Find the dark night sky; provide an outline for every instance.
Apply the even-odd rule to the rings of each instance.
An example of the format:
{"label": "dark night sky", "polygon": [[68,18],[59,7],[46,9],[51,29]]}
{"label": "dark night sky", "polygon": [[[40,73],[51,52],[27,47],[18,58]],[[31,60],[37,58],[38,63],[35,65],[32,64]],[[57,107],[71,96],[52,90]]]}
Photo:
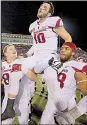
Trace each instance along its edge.
{"label": "dark night sky", "polygon": [[[4,33],[8,33],[25,34],[29,34],[28,29],[30,24],[37,19],[37,11],[39,7],[42,2],[38,1],[2,1],[1,4],[1,32]],[[64,23],[64,25],[66,29],[71,35],[73,39],[74,42],[79,46],[86,51],[87,51],[87,1],[56,1],[54,2],[53,2],[55,9],[54,17],[55,16],[60,16],[62,19]]]}

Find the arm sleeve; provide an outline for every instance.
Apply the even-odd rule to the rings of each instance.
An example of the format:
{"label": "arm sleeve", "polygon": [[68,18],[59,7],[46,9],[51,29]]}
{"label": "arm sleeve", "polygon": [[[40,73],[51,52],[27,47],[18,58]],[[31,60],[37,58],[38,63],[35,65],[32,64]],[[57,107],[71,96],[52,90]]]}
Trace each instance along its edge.
{"label": "arm sleeve", "polygon": [[80,62],[77,62],[73,63],[72,67],[74,70],[78,72],[79,71],[87,74],[87,64],[85,63]]}
{"label": "arm sleeve", "polygon": [[51,17],[49,21],[49,26],[54,28],[57,27],[63,26],[63,22],[61,18],[57,16],[55,17]]}
{"label": "arm sleeve", "polygon": [[31,34],[32,30],[32,25],[30,25],[29,27],[29,31]]}
{"label": "arm sleeve", "polygon": [[56,22],[55,27],[58,27],[63,26],[63,22],[61,18],[59,16]]}

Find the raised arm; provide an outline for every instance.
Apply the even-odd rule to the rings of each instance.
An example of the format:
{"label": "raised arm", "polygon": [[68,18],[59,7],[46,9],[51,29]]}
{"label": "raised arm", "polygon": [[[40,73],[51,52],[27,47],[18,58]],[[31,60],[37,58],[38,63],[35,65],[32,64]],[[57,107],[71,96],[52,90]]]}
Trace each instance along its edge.
{"label": "raised arm", "polygon": [[72,42],[72,38],[70,34],[65,30],[64,26],[59,26],[61,27],[57,27],[55,28],[55,32],[66,42]]}

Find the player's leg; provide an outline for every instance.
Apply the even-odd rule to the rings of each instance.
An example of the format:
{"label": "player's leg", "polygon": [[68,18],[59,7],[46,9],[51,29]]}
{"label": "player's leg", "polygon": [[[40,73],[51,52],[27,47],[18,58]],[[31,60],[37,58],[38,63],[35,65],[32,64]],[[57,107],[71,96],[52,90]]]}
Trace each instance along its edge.
{"label": "player's leg", "polygon": [[35,90],[35,84],[36,84],[33,80],[32,83],[30,85],[30,97],[32,98],[34,96]]}
{"label": "player's leg", "polygon": [[78,110],[80,110],[81,114],[83,114],[87,112],[87,96],[84,96],[79,102],[77,105]]}
{"label": "player's leg", "polygon": [[[2,112],[1,110],[2,114],[5,110],[7,103],[8,95],[7,94],[9,93],[5,92],[5,94],[2,105]],[[13,121],[13,119],[11,118],[9,119],[7,119],[2,121],[2,125],[12,125]]]}
{"label": "player's leg", "polygon": [[1,108],[2,106],[3,100],[5,95],[4,88],[4,84],[1,83]]}
{"label": "player's leg", "polygon": [[10,76],[9,83],[9,88],[8,99],[6,107],[4,112],[2,113],[1,118],[3,120],[10,118],[12,118],[16,115],[15,114],[13,107],[15,100],[17,93],[18,95],[19,87],[19,80],[23,77],[23,73],[20,71],[18,72],[12,72]]}
{"label": "player's leg", "polygon": [[14,118],[12,119],[13,118],[8,118],[10,119],[7,119],[1,122],[3,123],[0,124],[5,125],[12,125],[13,124]]}
{"label": "player's leg", "polygon": [[27,58],[25,59],[27,60],[23,61],[21,68],[22,71],[30,80],[35,81],[36,81],[36,76],[34,72],[33,71],[34,66],[35,68],[36,62],[37,57],[36,56],[32,56]]}
{"label": "player's leg", "polygon": [[[67,109],[64,110],[65,110],[59,113],[57,113],[57,117],[62,113],[64,113],[69,111],[76,106],[75,95],[72,96],[71,99],[68,100],[68,102],[67,102]],[[73,124],[75,124],[75,119],[72,119],[73,120]],[[62,122],[62,124],[66,124],[66,122]],[[55,117],[55,121],[58,122],[56,121],[56,117]],[[66,100],[67,101],[67,99]],[[59,122],[60,123],[60,122]],[[61,125],[61,124],[60,125]]]}
{"label": "player's leg", "polygon": [[8,96],[6,95],[5,94],[2,104],[2,111],[1,112],[3,113],[6,107],[7,103]]}
{"label": "player's leg", "polygon": [[37,73],[42,73],[45,69],[49,67],[49,63],[48,63],[51,58],[54,57],[55,60],[57,60],[57,58],[55,54],[47,54],[49,55],[45,54],[46,55],[42,54],[44,55],[38,56],[38,61],[34,68],[34,71]]}
{"label": "player's leg", "polygon": [[79,117],[85,113],[87,112],[87,96],[86,96],[82,98],[76,106],[69,111],[65,113],[61,114],[61,115],[56,117],[57,122],[59,123],[66,124],[64,123],[70,124],[74,124],[74,121]]}
{"label": "player's leg", "polygon": [[18,118],[19,124],[24,124],[28,125],[28,121],[30,110],[30,101],[29,103],[30,100],[28,96],[27,98],[26,98],[22,100],[21,99],[21,103],[19,103],[19,107],[18,107],[21,113],[20,117],[19,115]]}
{"label": "player's leg", "polygon": [[75,95],[71,96],[73,97],[68,101],[68,111],[75,107],[76,105]]}
{"label": "player's leg", "polygon": [[18,105],[18,109],[17,106],[15,111],[20,111],[21,116],[20,114],[20,117],[18,114],[19,123],[22,124],[28,124],[28,120],[30,111],[30,107],[31,103],[30,105],[30,100],[34,93],[33,94],[34,90],[34,84],[35,82],[28,79],[27,78],[24,74],[24,77],[21,79],[20,84],[18,95],[17,95],[15,103],[19,104]]}
{"label": "player's leg", "polygon": [[[75,94],[74,96],[73,94],[72,98],[68,101],[68,111],[69,111],[76,106]],[[74,125],[75,124],[75,120],[73,120]]]}
{"label": "player's leg", "polygon": [[56,112],[56,108],[54,102],[54,101],[49,98],[45,108],[42,115],[40,124],[42,125],[49,124],[55,124],[54,117],[54,116]]}

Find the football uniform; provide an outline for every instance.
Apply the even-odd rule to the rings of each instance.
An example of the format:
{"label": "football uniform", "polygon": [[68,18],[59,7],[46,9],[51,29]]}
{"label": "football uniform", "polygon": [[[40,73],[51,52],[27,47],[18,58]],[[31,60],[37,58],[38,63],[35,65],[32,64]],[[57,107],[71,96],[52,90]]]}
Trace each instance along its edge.
{"label": "football uniform", "polygon": [[[85,63],[78,62],[74,61],[69,61],[64,64],[64,67],[62,71],[60,72],[62,73],[57,74],[57,72],[53,69],[50,67],[47,68],[49,69],[44,71],[45,73],[45,80],[47,83],[48,90],[48,102],[46,107],[44,112],[43,113],[41,120],[41,124],[46,124],[47,121],[47,124],[51,124],[50,120],[51,122],[52,120],[52,116],[55,116],[51,113],[55,114],[54,112],[56,112],[60,113],[61,111],[65,111],[67,109],[68,111],[74,107],[76,105],[74,97],[75,91],[77,87],[76,79],[75,79],[74,75],[76,71],[78,71],[86,73],[87,71],[87,64]],[[53,109],[53,111],[52,110],[49,116],[49,120],[50,119],[48,123],[48,120],[46,118],[48,113],[51,109]],[[49,100],[53,100],[51,101],[55,108],[54,109],[49,106],[51,105]],[[43,119],[46,119],[44,123],[44,120]],[[50,76],[49,74],[50,72]]]}
{"label": "football uniform", "polygon": [[[19,91],[15,101],[14,108],[14,109],[16,113],[16,115],[18,115],[19,124],[27,124],[28,122],[28,118],[30,110],[29,107],[30,107],[30,103],[29,102],[32,96],[33,92],[33,90],[31,88],[32,81],[30,80],[24,75],[21,79],[20,82],[19,87]],[[16,59],[16,60],[9,64],[6,62],[2,62],[2,80],[4,81],[4,85],[5,95],[2,105],[2,113],[3,113],[6,107],[8,98],[9,88],[10,86],[9,81],[10,77],[13,64],[19,64],[23,62],[25,60],[23,59]],[[4,121],[2,121],[2,124],[12,124],[13,120],[14,119],[8,119]],[[20,74],[23,72],[19,72]],[[14,80],[15,82],[15,77]]]}
{"label": "football uniform", "polygon": [[[31,69],[35,68],[35,72],[37,73],[41,73],[44,69],[48,67],[48,60],[52,57],[54,57],[56,60],[58,55],[57,56],[57,52],[58,36],[55,31],[55,27],[58,27],[63,26],[63,23],[60,17],[56,17],[56,16],[54,17],[48,17],[44,22],[40,24],[39,21],[40,20],[37,20],[33,23],[30,25],[29,30],[30,31],[33,38],[33,47],[34,55],[32,57],[28,58],[27,59],[23,64],[24,69],[29,68],[27,69]],[[26,62],[28,62],[27,64],[26,66]],[[25,73],[27,72],[26,70]]]}
{"label": "football uniform", "polygon": [[48,52],[46,53],[50,52],[48,53],[53,52],[57,52],[57,50],[58,38],[57,38],[58,36],[55,32],[55,27],[63,26],[63,23],[60,17],[56,16],[54,17],[48,17],[44,22],[40,24],[39,21],[40,20],[37,20],[33,23],[30,25],[29,30],[30,31],[33,38],[34,52],[36,54],[44,53]]}

